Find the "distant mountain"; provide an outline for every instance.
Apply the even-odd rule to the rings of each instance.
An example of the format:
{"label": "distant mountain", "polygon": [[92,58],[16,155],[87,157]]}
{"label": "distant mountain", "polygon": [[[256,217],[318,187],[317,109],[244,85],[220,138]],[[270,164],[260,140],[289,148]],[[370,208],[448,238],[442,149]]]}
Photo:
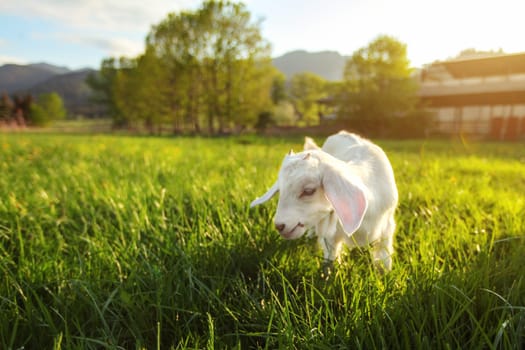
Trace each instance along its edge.
{"label": "distant mountain", "polygon": [[52,72],[56,74],[64,74],[72,71],[68,67],[57,66],[43,62],[39,62],[41,63],[34,63],[27,66],[31,67],[48,71]]}
{"label": "distant mountain", "polygon": [[[56,92],[61,96],[67,109],[70,114],[82,114],[88,116],[100,115],[101,111],[100,107],[94,106],[90,99],[91,90],[84,80],[91,73],[96,71],[88,69],[73,71],[67,68],[44,63],[26,65],[7,64],[0,67],[0,94],[6,91],[9,95],[30,93],[35,97],[43,93]],[[347,58],[334,51],[313,52],[301,51],[294,51],[273,59],[274,66],[281,71],[289,78],[298,73],[305,72],[311,72],[331,81],[342,80],[343,72]]]}
{"label": "distant mountain", "polygon": [[290,52],[273,59],[273,65],[282,72],[289,78],[298,73],[309,72],[316,74],[328,80],[333,81],[342,80],[345,64],[348,57],[340,55],[338,52],[333,51],[311,52],[300,50],[296,51]]}
{"label": "distant mountain", "polygon": [[85,69],[56,75],[27,89],[27,92],[34,96],[37,96],[41,94],[55,92],[59,94],[63,100],[66,108],[71,114],[84,114],[93,107],[90,98],[92,91],[85,81],[88,75],[97,71],[90,69]]}
{"label": "distant mountain", "polygon": [[87,76],[96,70],[86,69],[73,71],[67,68],[52,65],[45,63],[36,63],[38,64],[22,65],[8,64],[0,67],[0,93],[6,92],[10,95],[21,94],[30,94],[37,98],[41,94],[55,92],[59,94],[63,100],[66,108],[70,114],[81,114],[87,116],[99,114],[101,110],[90,101],[91,90],[85,81]]}
{"label": "distant mountain", "polygon": [[60,67],[42,63],[41,63],[27,65],[7,64],[0,67],[0,92],[6,91],[4,92],[11,93],[27,89],[52,77],[58,74],[62,74],[70,72],[70,70],[64,67]]}

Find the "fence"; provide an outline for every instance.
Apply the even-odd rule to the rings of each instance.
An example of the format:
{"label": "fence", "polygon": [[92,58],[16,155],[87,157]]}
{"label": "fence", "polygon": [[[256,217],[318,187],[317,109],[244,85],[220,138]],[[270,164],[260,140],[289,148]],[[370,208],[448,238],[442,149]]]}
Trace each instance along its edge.
{"label": "fence", "polygon": [[431,135],[468,135],[475,138],[483,139],[513,141],[525,140],[525,117],[509,116],[511,117],[493,117],[489,119],[477,120],[435,120],[427,132]]}

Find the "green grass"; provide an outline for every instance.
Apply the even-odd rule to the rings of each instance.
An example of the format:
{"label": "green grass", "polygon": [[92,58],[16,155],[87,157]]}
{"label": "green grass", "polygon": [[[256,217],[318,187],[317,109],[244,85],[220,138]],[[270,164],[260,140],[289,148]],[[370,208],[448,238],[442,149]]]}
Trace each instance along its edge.
{"label": "green grass", "polygon": [[521,349],[525,347],[525,148],[522,144],[467,144],[431,141],[380,142],[393,162],[400,194],[393,272],[383,276],[372,269],[368,252],[347,252],[328,280],[321,278],[322,255],[314,240],[287,241],[280,239],[271,222],[277,200],[251,210],[248,204],[274,182],[281,159],[289,148],[301,149],[300,139],[237,138],[217,139],[0,134],[0,349],[104,348],[145,349],[219,348],[354,349]]}

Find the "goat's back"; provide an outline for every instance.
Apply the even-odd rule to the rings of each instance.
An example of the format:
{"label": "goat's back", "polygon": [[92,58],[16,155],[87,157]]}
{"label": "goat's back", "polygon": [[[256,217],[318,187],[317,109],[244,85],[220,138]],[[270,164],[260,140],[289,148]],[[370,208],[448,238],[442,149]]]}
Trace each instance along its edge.
{"label": "goat's back", "polygon": [[374,203],[380,207],[388,207],[397,205],[398,195],[393,170],[389,161],[385,153],[380,147],[365,139],[357,135],[344,131],[338,133],[327,138],[322,147],[322,150],[343,161],[349,165],[349,170],[360,177],[365,185],[371,190],[375,199],[380,199],[380,203]]}
{"label": "goat's back", "polygon": [[355,134],[352,134],[345,131],[341,131],[338,133],[328,137],[322,147],[322,150],[339,159],[345,162],[350,162],[354,164],[359,164],[365,162],[373,162],[378,158],[382,158],[383,151],[377,146],[371,142]]}

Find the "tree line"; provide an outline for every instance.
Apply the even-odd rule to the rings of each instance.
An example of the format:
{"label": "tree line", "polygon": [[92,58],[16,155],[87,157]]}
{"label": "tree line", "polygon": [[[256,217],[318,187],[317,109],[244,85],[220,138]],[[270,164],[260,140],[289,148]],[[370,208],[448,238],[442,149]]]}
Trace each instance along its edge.
{"label": "tree line", "polygon": [[66,115],[66,110],[64,106],[62,98],[58,94],[53,92],[39,95],[36,101],[31,94],[21,95],[15,95],[11,98],[7,93],[3,93],[0,99],[0,126],[3,125],[20,127],[31,126],[46,126],[54,120],[64,119]]}
{"label": "tree line", "polygon": [[225,132],[232,128],[244,128],[255,123],[260,112],[271,107],[270,89],[277,72],[271,63],[269,44],[261,36],[258,23],[254,22],[243,4],[226,1],[207,1],[197,10],[170,14],[162,21],[153,27],[147,36],[145,52],[136,58],[107,59],[103,61],[99,73],[90,77],[87,81],[95,91],[96,100],[106,104],[111,115],[118,125],[127,126],[140,121],[153,131],[169,124],[174,131],[191,130],[196,133],[206,132],[211,134]]}
{"label": "tree line", "polygon": [[410,120],[420,113],[416,96],[417,86],[406,53],[406,45],[384,34],[353,54],[346,64],[343,81],[329,82],[311,73],[297,74],[288,80],[272,65],[270,45],[261,35],[260,23],[252,20],[251,15],[244,4],[227,1],[207,0],[196,10],[168,14],[166,18],[152,27],[145,40],[145,51],[136,58],[108,58],[103,61],[99,71],[88,78],[88,83],[95,92],[94,100],[105,105],[116,126],[129,127],[143,125],[153,133],[160,132],[167,127],[176,133],[185,132],[214,134],[239,131],[249,128],[264,128],[272,124],[301,125],[317,125],[325,114],[351,121],[358,127],[365,127],[371,123],[385,130],[397,124],[411,125]]}

